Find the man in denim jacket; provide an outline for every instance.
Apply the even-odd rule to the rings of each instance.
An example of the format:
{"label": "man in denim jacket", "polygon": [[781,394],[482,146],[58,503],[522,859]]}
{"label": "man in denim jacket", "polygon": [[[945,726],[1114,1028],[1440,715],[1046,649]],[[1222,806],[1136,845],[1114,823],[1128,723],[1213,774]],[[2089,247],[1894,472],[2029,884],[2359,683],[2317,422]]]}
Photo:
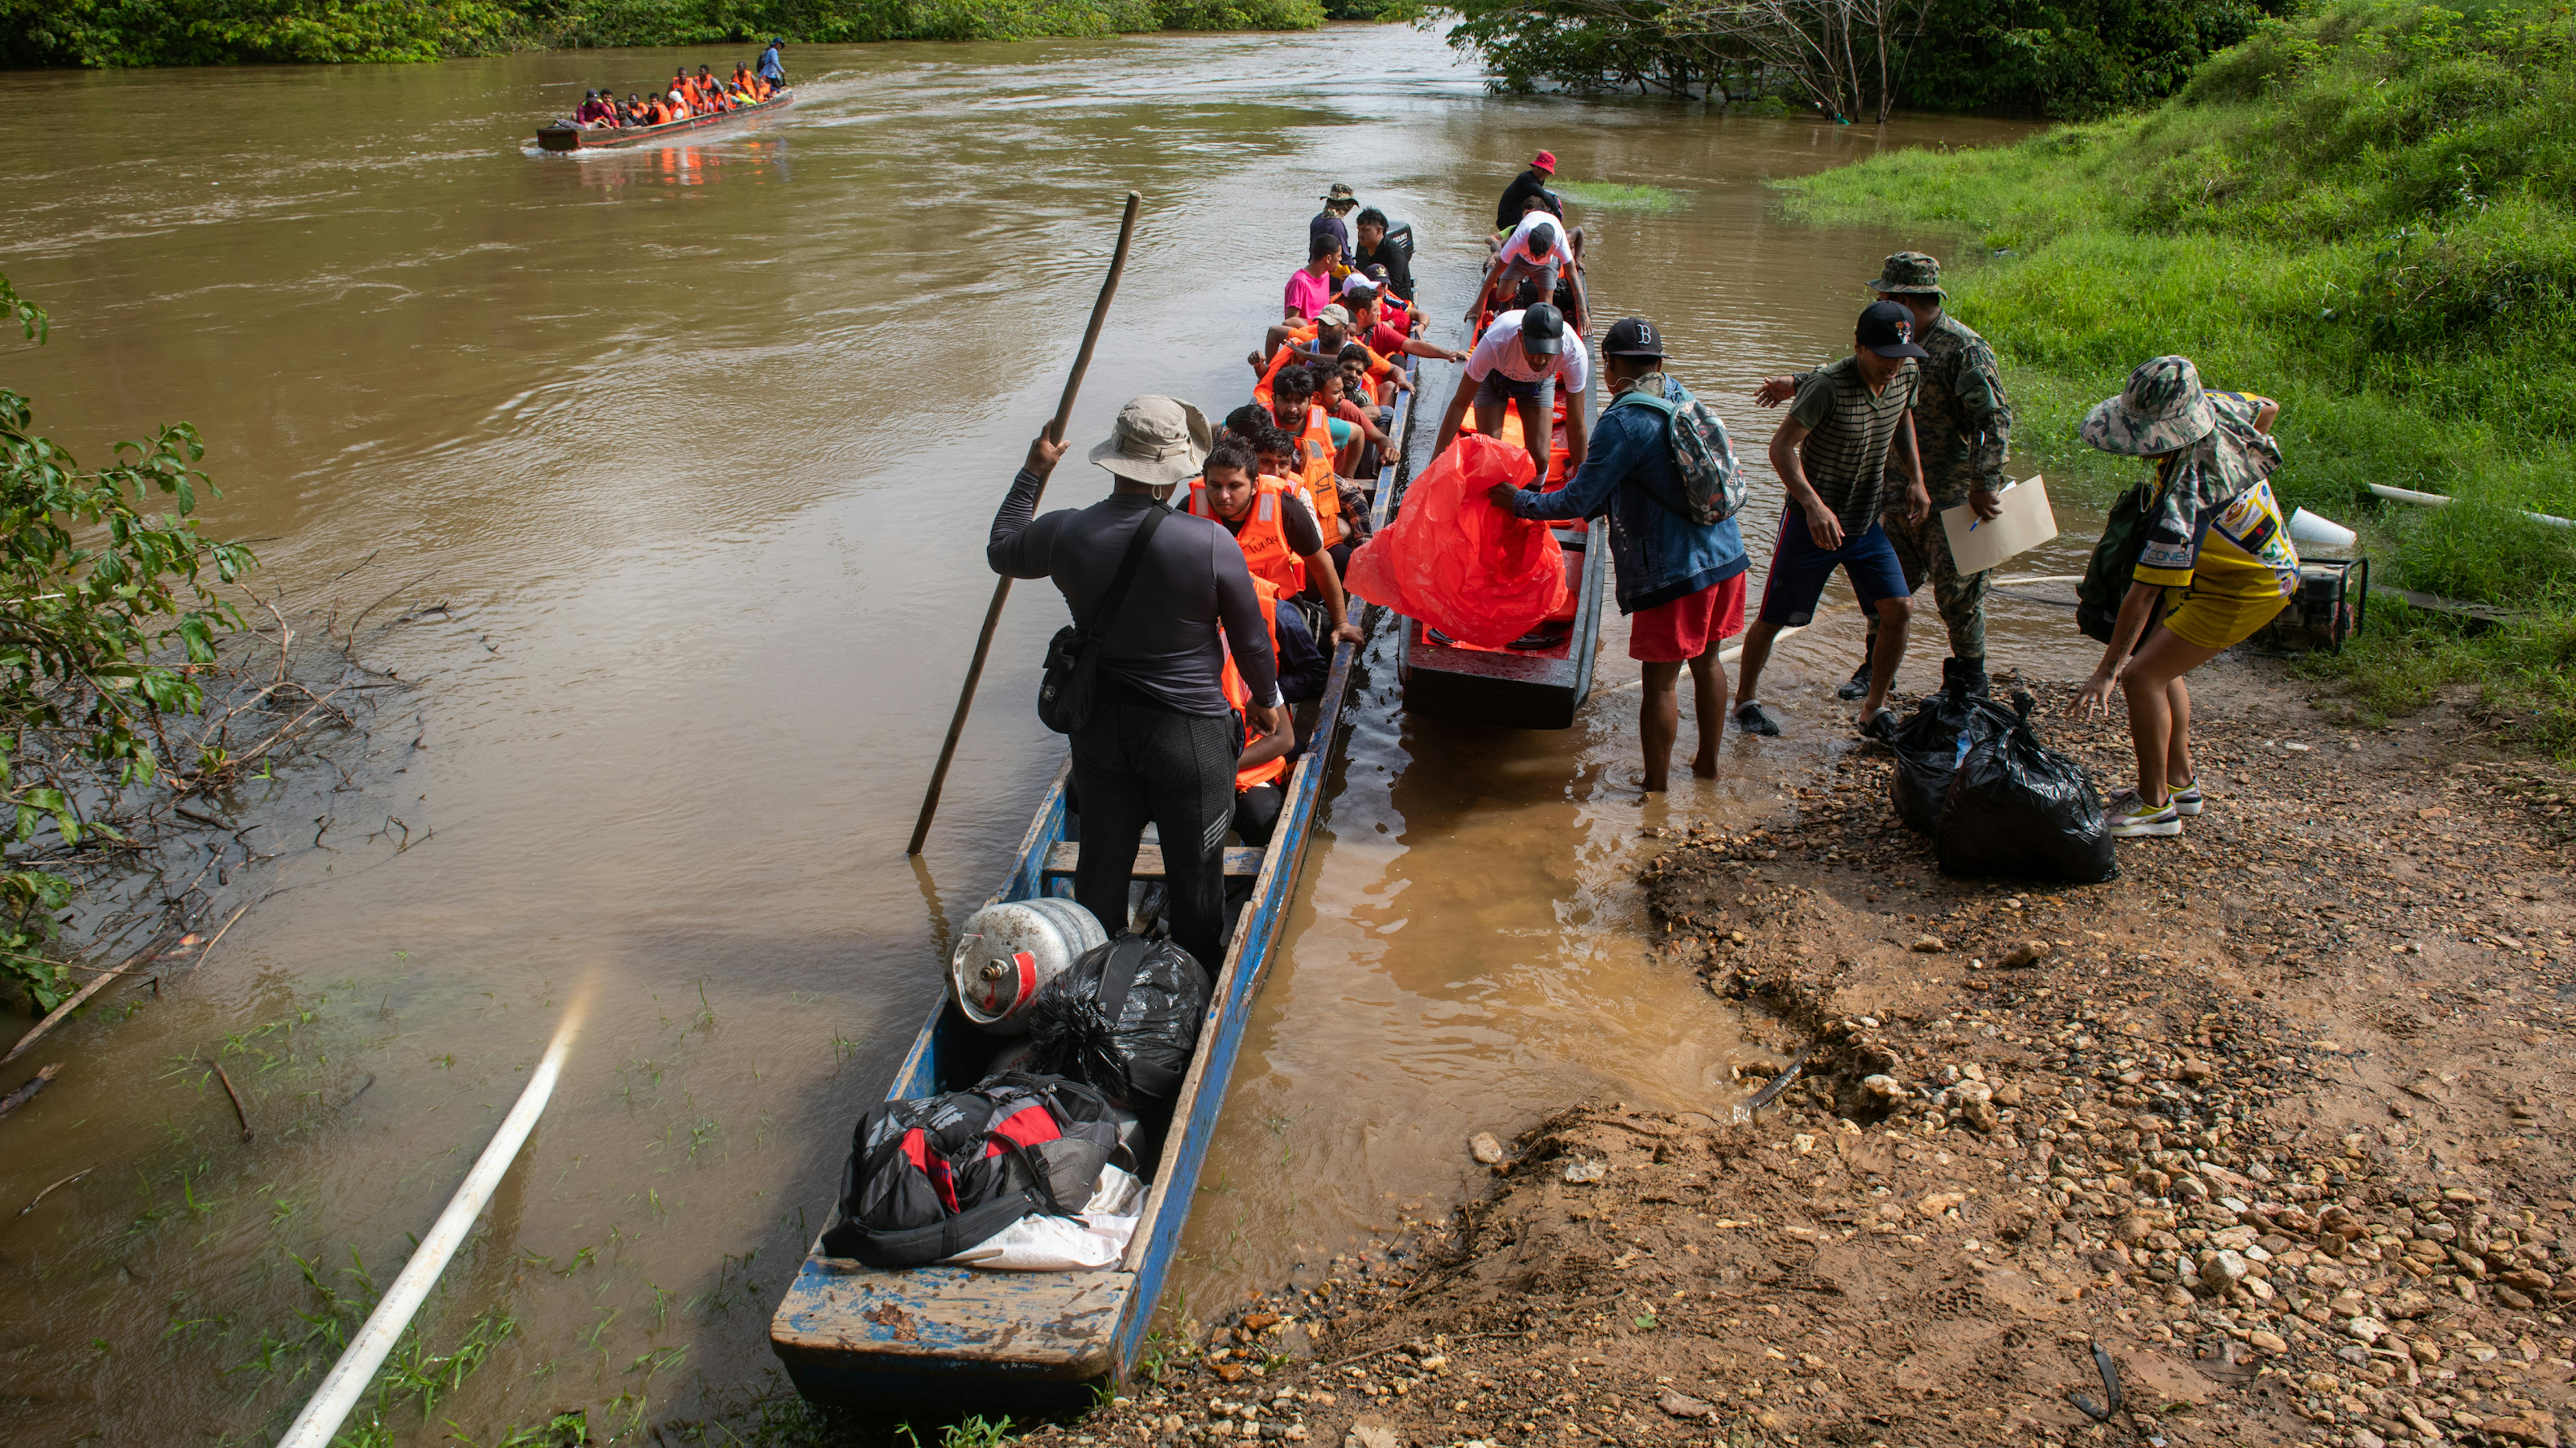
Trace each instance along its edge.
{"label": "man in denim jacket", "polygon": [[1691,395],[1662,371],[1665,348],[1651,322],[1627,317],[1610,328],[1603,343],[1603,368],[1614,399],[1596,424],[1581,466],[1561,490],[1549,493],[1497,484],[1488,494],[1498,506],[1529,520],[1587,519],[1609,513],[1618,608],[1631,617],[1630,657],[1643,663],[1644,687],[1639,714],[1646,792],[1665,791],[1679,724],[1677,680],[1685,663],[1692,674],[1700,737],[1691,770],[1703,779],[1717,777],[1716,751],[1727,715],[1728,684],[1718,656],[1723,641],[1743,631],[1748,561],[1734,520],[1699,524],[1688,515],[1664,409],[1619,402],[1632,389],[1679,404]]}

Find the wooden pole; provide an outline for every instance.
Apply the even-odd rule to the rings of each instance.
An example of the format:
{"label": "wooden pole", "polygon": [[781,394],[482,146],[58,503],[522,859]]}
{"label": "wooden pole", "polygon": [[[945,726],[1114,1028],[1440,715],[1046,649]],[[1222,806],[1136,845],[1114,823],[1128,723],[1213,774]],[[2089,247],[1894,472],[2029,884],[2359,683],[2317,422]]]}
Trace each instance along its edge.
{"label": "wooden pole", "polygon": [[[908,857],[920,855],[940,801],[944,785],[971,708],[1012,581],[1008,575],[998,577],[956,707],[906,850]],[[1141,206],[1141,194],[1132,190],[1127,194],[1121,230],[1109,268],[1092,310],[1087,329],[1046,434],[1050,441],[1062,442],[1071,413],[1125,265]]]}

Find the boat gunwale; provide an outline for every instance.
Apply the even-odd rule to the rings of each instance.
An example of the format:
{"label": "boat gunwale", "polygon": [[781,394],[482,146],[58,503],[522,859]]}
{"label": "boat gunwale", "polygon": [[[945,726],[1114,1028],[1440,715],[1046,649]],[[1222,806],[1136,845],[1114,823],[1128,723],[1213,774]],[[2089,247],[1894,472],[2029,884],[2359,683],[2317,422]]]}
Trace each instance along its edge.
{"label": "boat gunwale", "polygon": [[[1399,632],[1398,667],[1407,711],[1448,723],[1524,728],[1570,728],[1592,690],[1608,567],[1608,519],[1589,519],[1579,529],[1552,524],[1552,531],[1575,534],[1581,541],[1559,543],[1584,555],[1576,608],[1564,655],[1451,647],[1414,636],[1420,621],[1408,618]],[[1585,326],[1575,333],[1589,349],[1589,329],[1595,318],[1580,252],[1569,276]],[[1599,421],[1600,364],[1590,357],[1584,399],[1592,423]],[[1427,708],[1416,708],[1413,686],[1416,670],[1435,678]],[[1474,709],[1442,707],[1441,694],[1479,697]],[[1470,347],[1499,312],[1490,305],[1473,331]],[[1527,723],[1518,721],[1540,716],[1561,722]]]}

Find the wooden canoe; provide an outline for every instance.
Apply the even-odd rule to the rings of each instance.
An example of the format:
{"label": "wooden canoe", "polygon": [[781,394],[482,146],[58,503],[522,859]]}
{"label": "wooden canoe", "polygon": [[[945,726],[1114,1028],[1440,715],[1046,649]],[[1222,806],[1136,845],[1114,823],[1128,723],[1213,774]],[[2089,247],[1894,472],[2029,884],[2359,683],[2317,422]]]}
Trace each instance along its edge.
{"label": "wooden canoe", "polygon": [[786,88],[766,100],[727,111],[688,118],[655,126],[598,129],[582,128],[558,123],[541,128],[535,135],[541,148],[548,151],[567,152],[628,147],[683,137],[747,117],[782,110],[793,102],[794,89]]}
{"label": "wooden canoe", "polygon": [[[1093,1385],[1125,1375],[1143,1346],[1183,1231],[1256,992],[1281,933],[1341,734],[1341,712],[1352,690],[1356,645],[1335,644],[1327,682],[1301,732],[1309,743],[1287,777],[1282,812],[1268,848],[1229,847],[1225,855],[1228,880],[1251,880],[1251,897],[1235,917],[1191,1067],[1173,1104],[1142,1218],[1125,1259],[1114,1271],[1017,1273],[950,1267],[885,1270],[820,1255],[819,1238],[773,1316],[770,1342],[800,1394],[813,1401],[857,1405],[921,1400],[988,1413],[1082,1405],[1092,1400]],[[944,994],[895,1072],[886,1100],[923,1097],[974,1084],[1008,1039],[981,1032]],[[1080,845],[1068,838],[1067,762],[1045,793],[1007,876],[988,901],[1069,894]],[[1373,515],[1382,523],[1392,504],[1414,394],[1400,393],[1396,452],[1380,473]],[[1150,844],[1140,851],[1135,879],[1160,879],[1161,852]]]}
{"label": "wooden canoe", "polygon": [[[1400,619],[1398,669],[1405,711],[1443,722],[1518,729],[1562,729],[1570,727],[1592,688],[1601,609],[1610,566],[1607,518],[1551,524],[1565,552],[1570,599],[1566,608],[1515,644],[1496,650],[1449,639],[1418,619]],[[1553,405],[1559,431],[1552,441],[1547,490],[1564,486],[1568,459],[1561,432],[1568,399],[1560,391]],[[1506,408],[1499,438],[1516,444],[1523,441],[1517,409]],[[1571,275],[1587,328],[1593,320],[1580,268]],[[1598,402],[1598,365],[1594,367],[1586,402]],[[1489,310],[1476,329],[1479,338],[1494,314]],[[1574,331],[1576,345],[1586,345],[1583,331]]]}

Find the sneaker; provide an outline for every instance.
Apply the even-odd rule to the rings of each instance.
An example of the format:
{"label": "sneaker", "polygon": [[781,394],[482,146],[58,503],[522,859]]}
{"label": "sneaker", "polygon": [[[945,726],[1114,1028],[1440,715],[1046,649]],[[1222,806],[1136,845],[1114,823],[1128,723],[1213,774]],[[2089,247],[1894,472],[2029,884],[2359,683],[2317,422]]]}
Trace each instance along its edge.
{"label": "sneaker", "polygon": [[2160,807],[2147,805],[2135,790],[2124,790],[2111,801],[2106,811],[2111,835],[2115,838],[2180,836],[2183,829],[2179,812],[2172,802]]}
{"label": "sneaker", "polygon": [[1891,745],[1895,737],[1898,720],[1894,708],[1882,707],[1867,719],[1858,724],[1858,733],[1864,738]]}
{"label": "sneaker", "polygon": [[2180,816],[2197,816],[2203,812],[2205,805],[2205,796],[2195,781],[2185,786],[2169,788],[2169,802]]}
{"label": "sneaker", "polygon": [[1740,705],[1733,713],[1733,717],[1741,732],[1764,737],[1777,737],[1781,732],[1779,727],[1758,702],[1749,701]]}
{"label": "sneaker", "polygon": [[1857,700],[1867,696],[1872,664],[1865,658],[1848,681],[1837,688],[1836,697],[1842,700]]}

